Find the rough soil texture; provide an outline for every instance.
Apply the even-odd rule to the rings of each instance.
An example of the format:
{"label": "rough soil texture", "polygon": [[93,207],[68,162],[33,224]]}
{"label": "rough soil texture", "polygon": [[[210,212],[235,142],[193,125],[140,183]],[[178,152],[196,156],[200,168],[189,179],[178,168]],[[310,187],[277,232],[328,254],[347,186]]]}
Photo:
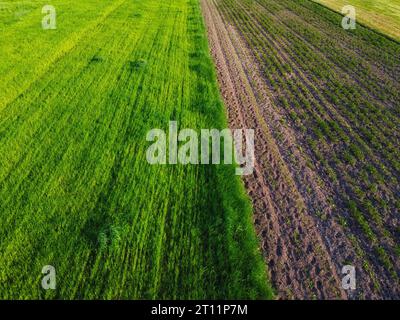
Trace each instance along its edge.
{"label": "rough soil texture", "polygon": [[[200,0],[208,32],[210,48],[217,70],[220,89],[226,105],[231,128],[253,128],[255,132],[255,153],[256,163],[253,175],[244,178],[246,188],[253,201],[255,225],[262,247],[270,278],[278,297],[282,299],[352,299],[361,297],[372,299],[382,297],[374,289],[374,280],[361,269],[362,262],[356,250],[340,225],[334,219],[330,219],[333,208],[327,197],[333,192],[320,183],[318,175],[307,166],[307,161],[297,143],[296,133],[290,127],[282,124],[280,111],[269,101],[270,93],[261,74],[260,69],[244,41],[234,27],[225,22],[213,0]],[[341,281],[341,268],[350,260],[357,268],[357,290],[350,292],[343,291]],[[316,212],[324,216],[323,220],[316,218]]]}

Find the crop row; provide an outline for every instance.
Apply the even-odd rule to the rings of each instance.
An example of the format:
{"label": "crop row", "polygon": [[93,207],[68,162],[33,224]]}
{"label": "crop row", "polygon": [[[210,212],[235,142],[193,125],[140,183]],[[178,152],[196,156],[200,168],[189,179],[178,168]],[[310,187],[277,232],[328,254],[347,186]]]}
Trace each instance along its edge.
{"label": "crop row", "polygon": [[340,28],[340,16],[308,1],[235,1],[225,0],[217,2],[221,12],[238,29],[257,61],[269,87],[274,104],[279,110],[284,110],[288,121],[296,130],[301,148],[311,155],[310,161],[328,186],[335,191],[336,217],[345,216],[351,232],[364,234],[356,237],[371,260],[377,254],[393,278],[397,279],[399,230],[390,225],[399,209],[399,176],[400,170],[398,142],[399,136],[398,128],[400,123],[398,106],[399,94],[399,67],[395,58],[399,52],[399,45],[362,27],[353,35]]}

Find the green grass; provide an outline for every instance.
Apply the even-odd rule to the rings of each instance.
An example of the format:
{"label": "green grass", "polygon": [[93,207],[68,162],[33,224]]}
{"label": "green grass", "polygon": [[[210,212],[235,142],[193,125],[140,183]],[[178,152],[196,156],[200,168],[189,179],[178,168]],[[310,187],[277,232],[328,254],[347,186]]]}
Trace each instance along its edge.
{"label": "green grass", "polygon": [[400,40],[400,0],[327,0],[313,0],[316,2],[323,4],[336,11],[341,12],[344,5],[353,5],[356,9],[357,19],[361,22],[397,40]]}
{"label": "green grass", "polygon": [[[153,128],[167,129],[169,120],[177,120],[181,128],[225,128],[227,123],[207,45],[199,4],[196,0],[157,1],[153,0],[51,1],[57,11],[57,30],[41,30],[41,1],[0,2],[0,51],[5,57],[0,64],[0,298],[26,299],[31,298],[91,299],[190,298],[272,298],[272,293],[266,279],[266,272],[253,227],[251,206],[233,166],[206,166],[182,165],[150,166],[146,160],[146,132]],[[57,290],[44,291],[41,287],[43,265],[53,265],[57,272]]]}

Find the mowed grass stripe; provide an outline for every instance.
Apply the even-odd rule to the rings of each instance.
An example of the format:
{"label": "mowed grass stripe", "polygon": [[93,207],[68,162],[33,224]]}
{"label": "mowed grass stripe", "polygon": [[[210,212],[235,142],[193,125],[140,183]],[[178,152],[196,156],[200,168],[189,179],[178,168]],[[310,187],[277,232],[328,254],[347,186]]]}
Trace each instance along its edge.
{"label": "mowed grass stripe", "polygon": [[[1,131],[0,186],[2,225],[0,232],[0,296],[5,298],[246,298],[272,296],[265,279],[265,267],[258,250],[251,219],[251,211],[248,200],[232,166],[149,166],[144,155],[149,144],[145,142],[146,132],[153,127],[166,128],[169,120],[178,120],[181,127],[202,128],[225,127],[226,123],[207,46],[203,23],[197,1],[163,1],[146,0],[125,2],[54,64],[45,77],[38,77],[25,93],[7,106],[0,114]],[[56,291],[46,293],[40,288],[41,268],[47,264],[55,265],[59,283]]]}

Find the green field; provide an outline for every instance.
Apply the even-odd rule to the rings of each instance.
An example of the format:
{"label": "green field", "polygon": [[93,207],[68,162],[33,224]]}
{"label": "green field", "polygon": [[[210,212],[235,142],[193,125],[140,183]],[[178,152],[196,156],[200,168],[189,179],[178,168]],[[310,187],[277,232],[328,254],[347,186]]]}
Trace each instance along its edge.
{"label": "green field", "polygon": [[[209,56],[203,21],[197,0],[125,0],[83,1],[60,0],[50,2],[57,9],[57,30],[44,30],[41,26],[43,1],[0,1],[0,215],[0,298],[26,299],[31,298],[103,298],[107,299],[138,298],[271,298],[271,291],[267,284],[265,265],[259,250],[251,218],[251,206],[233,166],[149,165],[146,160],[146,133],[153,128],[167,129],[169,120],[176,120],[181,128],[223,128],[227,126],[211,60]],[[53,265],[57,272],[57,289],[46,291],[41,288],[42,270],[43,265]]]}
{"label": "green field", "polygon": [[398,40],[400,40],[400,0],[314,0],[314,1],[325,5],[340,13],[344,5],[351,5],[355,7],[358,20],[363,23],[373,28]]}

